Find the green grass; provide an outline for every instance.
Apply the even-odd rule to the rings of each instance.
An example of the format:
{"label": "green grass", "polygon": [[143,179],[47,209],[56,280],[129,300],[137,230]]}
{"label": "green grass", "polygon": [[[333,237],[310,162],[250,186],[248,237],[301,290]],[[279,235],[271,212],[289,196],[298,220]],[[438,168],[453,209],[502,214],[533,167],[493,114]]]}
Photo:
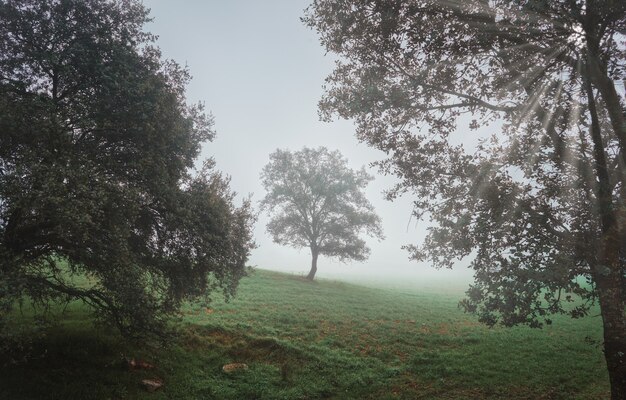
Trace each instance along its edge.
{"label": "green grass", "polygon": [[[316,399],[320,398],[377,399],[600,399],[608,397],[608,379],[601,349],[601,320],[591,317],[579,320],[557,317],[552,325],[538,331],[524,327],[488,329],[457,309],[460,291],[385,290],[323,280],[311,283],[294,276],[258,270],[250,277],[242,280],[238,296],[228,304],[216,300],[209,309],[191,306],[185,308],[183,336],[173,345],[165,349],[143,348],[124,342],[113,332],[93,328],[86,309],[79,302],[69,306],[60,325],[33,339],[31,356],[26,362],[8,363],[10,357],[19,360],[20,350],[0,356],[0,399]],[[122,361],[125,356],[144,359],[156,365],[154,370],[130,371]],[[152,377],[164,379],[164,388],[149,394],[139,387],[140,379]],[[220,367],[229,362],[247,362],[249,370],[227,375]]]}

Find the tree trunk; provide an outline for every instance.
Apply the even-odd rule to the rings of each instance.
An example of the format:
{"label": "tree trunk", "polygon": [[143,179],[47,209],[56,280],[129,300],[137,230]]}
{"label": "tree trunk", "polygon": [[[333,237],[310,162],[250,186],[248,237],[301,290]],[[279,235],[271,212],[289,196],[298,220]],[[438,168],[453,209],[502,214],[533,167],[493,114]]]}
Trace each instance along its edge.
{"label": "tree trunk", "polygon": [[592,273],[598,295],[603,325],[604,347],[604,354],[607,365],[611,390],[611,400],[626,400],[626,317],[622,282],[623,268],[620,253],[620,235],[617,223],[613,222],[603,234],[599,259],[600,263],[593,268]]}
{"label": "tree trunk", "polygon": [[313,247],[311,247],[312,260],[311,264],[311,268],[309,274],[307,275],[307,279],[309,280],[313,280],[317,271],[317,267],[318,253],[319,255],[317,248]]}
{"label": "tree trunk", "polygon": [[[621,235],[619,223],[612,199],[610,177],[608,171],[601,128],[590,78],[586,78],[585,85],[591,121],[591,135],[594,146],[594,155],[595,167],[598,180],[597,192],[602,236],[598,257],[599,263],[593,267],[592,274],[598,295],[603,322],[604,342],[604,350],[610,382],[612,400],[626,400],[626,320],[622,290],[623,268],[620,255],[621,251]],[[589,72],[593,67],[588,63],[587,68]]]}
{"label": "tree trunk", "polygon": [[[621,298],[620,291],[615,282],[609,282],[612,274],[604,277],[596,281],[599,294],[604,334],[604,352],[608,370],[611,389],[611,400],[626,400],[626,319],[624,315],[624,305]],[[603,287],[606,283],[608,287]]]}

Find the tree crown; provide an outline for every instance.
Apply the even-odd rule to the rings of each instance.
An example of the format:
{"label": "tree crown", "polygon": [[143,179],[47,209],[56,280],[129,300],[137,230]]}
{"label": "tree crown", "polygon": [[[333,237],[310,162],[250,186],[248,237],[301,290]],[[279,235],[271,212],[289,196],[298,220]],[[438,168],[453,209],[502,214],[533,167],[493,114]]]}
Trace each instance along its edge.
{"label": "tree crown", "polygon": [[382,239],[382,231],[379,218],[374,212],[372,206],[366,198],[363,190],[372,179],[363,168],[357,171],[350,169],[345,158],[337,151],[330,151],[323,147],[312,149],[306,147],[300,151],[278,150],[270,155],[270,162],[264,167],[261,177],[267,193],[261,204],[263,208],[274,215],[267,227],[275,242],[299,248],[310,247],[321,254],[343,260],[364,260],[370,252],[364,240],[360,238],[361,231]]}
{"label": "tree crown", "polygon": [[[188,106],[184,95],[189,73],[172,61],[163,61],[151,35],[142,31],[149,14],[140,1],[58,0],[14,0],[0,2],[0,188],[0,302],[7,308],[25,294],[42,303],[51,299],[81,299],[95,307],[97,316],[117,325],[124,333],[137,336],[163,333],[169,316],[175,315],[182,301],[208,295],[210,289],[222,287],[227,296],[234,293],[238,279],[245,274],[245,263],[252,244],[250,229],[252,221],[249,203],[236,207],[226,179],[211,169],[211,163],[196,176],[191,172],[202,143],[213,138],[212,119],[203,112],[202,105]],[[90,284],[85,287],[74,284],[73,275],[86,276]]]}
{"label": "tree crown", "polygon": [[[565,312],[577,317],[585,314],[598,293],[593,285],[596,266],[600,262],[606,209],[624,209],[624,124],[623,103],[616,94],[615,83],[624,80],[626,5],[618,1],[488,1],[382,0],[337,2],[316,0],[310,8],[304,21],[319,32],[323,44],[341,57],[334,72],[327,78],[326,94],[320,104],[322,115],[356,119],[358,138],[388,153],[389,159],[379,164],[383,171],[398,175],[402,181],[390,194],[390,198],[407,191],[416,194],[416,216],[430,219],[429,234],[422,246],[407,246],[414,259],[428,259],[438,266],[451,266],[456,259],[475,255],[476,281],[464,305],[489,323],[540,325],[551,312]],[[573,294],[582,296],[587,301],[572,308]],[[625,282],[623,268],[617,279]],[[590,130],[595,120],[601,129]],[[594,117],[591,105],[599,105]]]}

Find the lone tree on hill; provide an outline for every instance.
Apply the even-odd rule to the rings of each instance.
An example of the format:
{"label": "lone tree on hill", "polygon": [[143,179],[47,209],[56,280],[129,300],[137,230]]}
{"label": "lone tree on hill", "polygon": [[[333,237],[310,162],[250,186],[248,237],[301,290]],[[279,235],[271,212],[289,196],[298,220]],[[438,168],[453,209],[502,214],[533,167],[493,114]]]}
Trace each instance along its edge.
{"label": "lone tree on hill", "polygon": [[245,265],[251,246],[251,211],[248,202],[236,208],[226,179],[212,170],[210,161],[193,177],[190,172],[202,142],[213,139],[211,119],[206,117],[201,106],[187,106],[184,95],[189,73],[171,61],[162,61],[151,35],[141,30],[149,15],[139,0],[0,0],[0,324],[17,300],[27,296],[35,302],[82,300],[93,307],[95,317],[115,324],[126,336],[164,336],[170,316],[176,315],[182,301],[205,297],[212,289],[222,288],[226,296],[232,295],[245,271]]}
{"label": "lone tree on hill", "polygon": [[261,175],[267,194],[262,201],[262,206],[272,217],[266,228],[276,243],[298,248],[309,247],[311,251],[312,263],[307,279],[313,280],[316,273],[318,256],[323,255],[344,261],[351,260],[364,261],[368,256],[370,251],[365,242],[360,236],[362,232],[381,239],[383,238],[379,217],[375,214],[372,206],[365,197],[363,190],[372,179],[363,168],[357,171],[350,169],[345,158],[337,151],[331,151],[323,147],[312,149],[306,147],[300,151],[294,152],[278,150],[270,155],[270,162],[265,166]]}
{"label": "lone tree on hill", "polygon": [[323,45],[341,58],[334,72],[327,79],[327,94],[321,102],[321,111],[327,119],[334,115],[356,120],[358,138],[390,155],[380,166],[402,179],[389,198],[404,191],[416,194],[415,215],[428,217],[434,223],[423,246],[410,246],[412,259],[430,259],[437,266],[450,266],[456,259],[474,255],[475,282],[462,306],[488,324],[527,324],[537,327],[550,322],[549,314],[566,313],[575,318],[585,316],[596,302],[600,305],[604,332],[604,347],[613,400],[626,399],[626,121],[623,85],[626,79],[626,2],[609,0],[365,0],[314,0],[304,21],[319,32]]}

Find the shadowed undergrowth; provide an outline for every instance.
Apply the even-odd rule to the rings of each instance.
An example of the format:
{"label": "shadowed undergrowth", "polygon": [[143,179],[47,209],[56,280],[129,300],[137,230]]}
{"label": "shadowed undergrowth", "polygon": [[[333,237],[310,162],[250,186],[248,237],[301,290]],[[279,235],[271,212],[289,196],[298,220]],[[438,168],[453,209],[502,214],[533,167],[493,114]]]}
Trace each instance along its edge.
{"label": "shadowed undergrowth", "polygon": [[[228,304],[217,300],[208,308],[190,305],[184,309],[183,335],[169,348],[146,347],[124,342],[114,332],[93,328],[85,306],[78,303],[70,304],[58,327],[32,335],[29,357],[23,362],[24,349],[14,349],[0,357],[0,398],[15,399],[314,399],[320,398],[439,399],[491,398],[496,399],[600,399],[608,396],[608,383],[600,344],[602,327],[598,318],[575,320],[558,317],[553,325],[537,331],[523,327],[488,329],[458,310],[456,305],[463,293],[407,290],[401,292],[368,288],[332,281],[308,282],[293,276],[258,270],[252,276],[243,280],[237,298]],[[164,381],[164,387],[155,393],[147,393],[138,385],[142,378],[158,378]],[[145,359],[156,367],[148,370],[129,370],[126,359]],[[247,363],[249,370],[226,374],[221,366],[232,362]]]}

